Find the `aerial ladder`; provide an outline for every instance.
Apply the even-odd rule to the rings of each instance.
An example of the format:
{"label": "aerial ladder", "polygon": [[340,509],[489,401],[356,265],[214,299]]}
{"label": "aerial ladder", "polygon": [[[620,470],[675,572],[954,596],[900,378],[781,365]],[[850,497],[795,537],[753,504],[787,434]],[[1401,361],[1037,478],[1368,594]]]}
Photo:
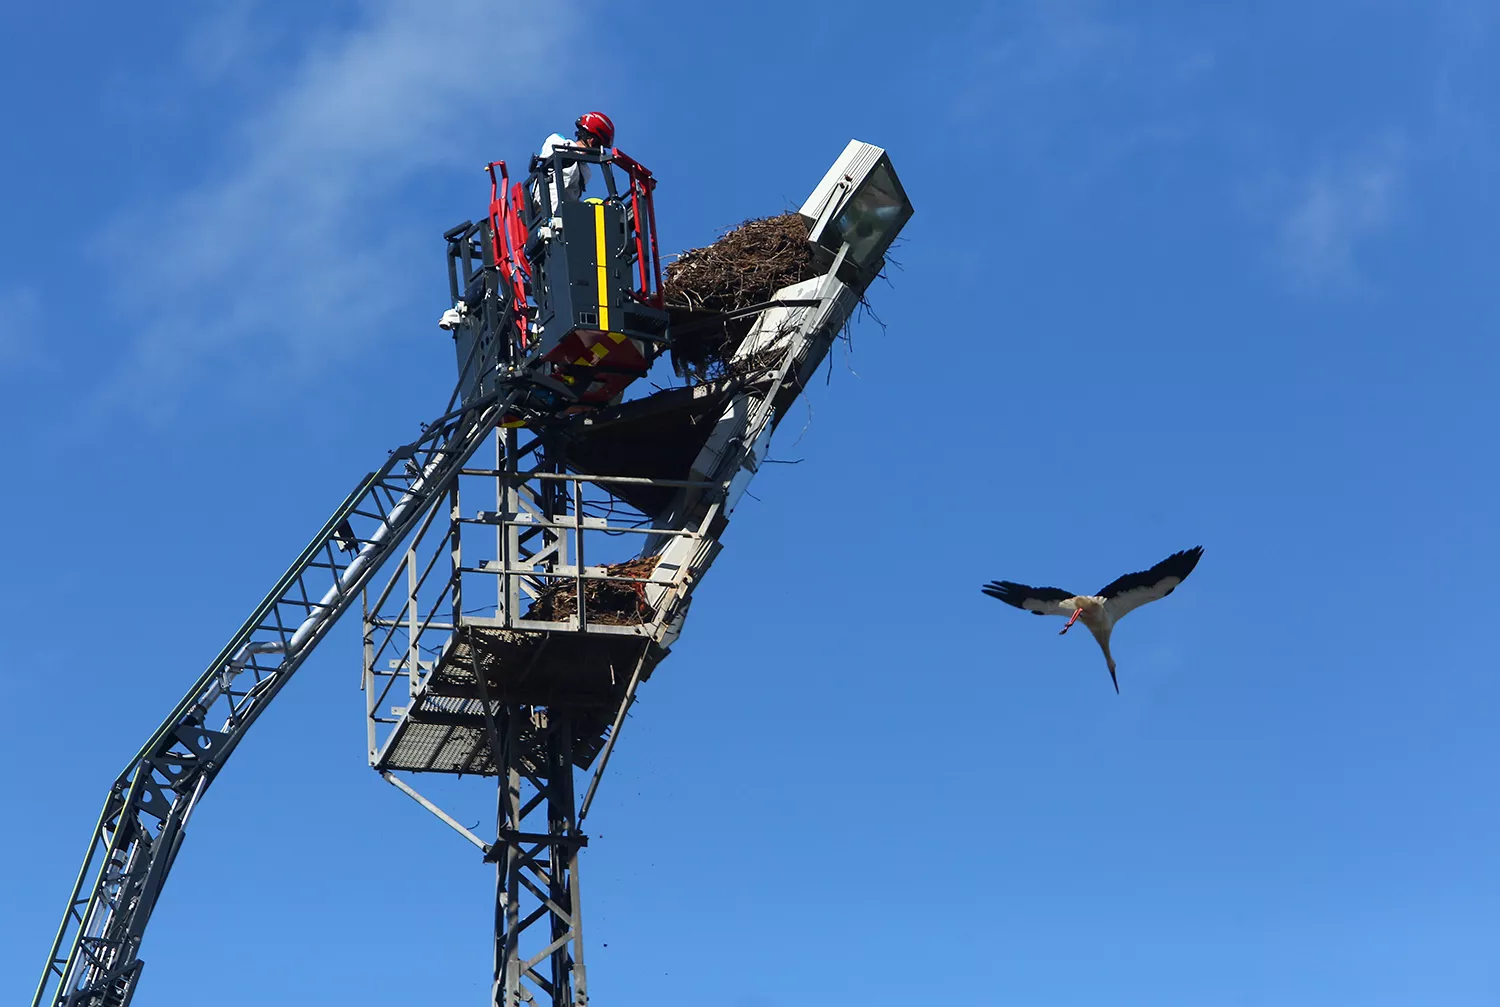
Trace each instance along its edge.
{"label": "aerial ladder", "polygon": [[[507,190],[503,161],[488,166],[494,183],[488,217],[448,234],[450,248],[463,244],[458,261],[482,293],[479,315],[458,345],[460,379],[444,411],[354,488],[111,785],[33,1001],[34,1007],[126,1007],[137,987],[143,963],[139,951],[143,935],[197,804],[250,728],[378,570],[452,483],[460,468],[498,423],[534,420],[553,412],[587,408],[603,386],[612,388],[643,372],[666,338],[652,210],[655,181],[647,170],[621,153],[577,150],[534,166],[529,183],[543,194],[543,206],[524,206],[523,182]],[[592,160],[603,168],[608,196],[586,208],[547,205],[545,177],[567,159]],[[570,322],[591,315],[578,295],[560,305],[526,275],[533,269],[565,275],[569,266],[596,270],[594,315],[612,306],[618,312],[605,333]],[[628,370],[608,353],[561,359],[571,340],[619,346],[611,337],[619,335],[635,356]],[[590,228],[602,218],[614,232],[595,241]],[[567,238],[548,223],[560,213],[572,229]]]}
{"label": "aerial ladder", "polygon": [[[663,303],[651,172],[619,151],[560,148],[513,183],[503,162],[491,163],[489,213],[446,231],[450,295],[464,310],[454,335],[459,378],[445,410],[355,487],[112,784],[54,941],[32,1007],[128,1007],[141,981],[141,941],[193,813],[238,743],[342,614],[362,600],[369,762],[382,776],[458,832],[496,866],[493,1004],[587,1004],[577,866],[581,828],[636,692],[681,632],[691,594],[719,550],[719,537],[768,449],[771,433],[853,313],[911,208],[883,150],[853,140],[802,210],[825,271],[750,308],[754,321],[734,356],[745,364],[728,377],[626,401],[625,393],[670,344],[671,315]],[[421,794],[408,778],[427,771],[498,779],[494,839],[476,835]],[[602,198],[553,204],[549,181],[574,162],[597,165],[605,186]],[[599,539],[641,542],[625,562],[607,563],[591,549]],[[371,601],[369,586],[383,563],[401,554],[397,570]],[[587,787],[575,788],[575,771],[593,768]],[[474,460],[492,438],[494,457]]]}

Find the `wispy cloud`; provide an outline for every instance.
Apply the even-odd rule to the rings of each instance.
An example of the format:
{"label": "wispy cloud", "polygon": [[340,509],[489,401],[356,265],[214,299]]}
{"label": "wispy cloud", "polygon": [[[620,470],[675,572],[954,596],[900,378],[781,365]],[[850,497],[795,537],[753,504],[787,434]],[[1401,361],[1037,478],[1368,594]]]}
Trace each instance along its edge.
{"label": "wispy cloud", "polygon": [[[506,18],[507,73],[526,79],[525,54],[552,52],[566,28],[567,3],[526,4],[502,0],[369,0],[357,25],[340,35],[320,37],[294,59],[280,84],[263,93],[232,136],[233,157],[202,167],[201,179],[165,202],[123,211],[107,231],[122,313],[140,328],[119,387],[151,391],[212,355],[247,363],[253,368],[297,371],[370,342],[372,327],[409,292],[401,265],[417,251],[397,240],[403,221],[395,199],[422,175],[475,161],[475,139],[500,133],[500,91],[494,64],[471,45],[476,29]],[[197,33],[185,73],[224,73],[254,41],[252,6],[239,1]]]}
{"label": "wispy cloud", "polygon": [[1065,177],[1086,188],[1142,149],[1177,144],[1198,127],[1199,112],[1192,105],[1200,85],[1210,80],[1217,66],[1216,40],[1188,24],[1160,22],[1088,0],[1018,0],[1012,3],[985,6],[961,32],[944,37],[942,54],[934,53],[934,83],[951,120],[964,135],[1001,148],[1008,162],[1022,164],[1053,178],[1063,162]]}
{"label": "wispy cloud", "polygon": [[34,292],[22,287],[0,288],[0,374],[7,372],[33,355],[42,318],[39,302]]}
{"label": "wispy cloud", "polygon": [[257,51],[264,36],[261,24],[256,18],[257,0],[221,0],[190,33],[184,54],[185,68],[204,80],[215,80],[236,71],[243,71],[249,58]]}
{"label": "wispy cloud", "polygon": [[[1188,199],[1200,218],[1222,213],[1221,226],[1228,239],[1258,245],[1272,271],[1306,291],[1358,287],[1362,256],[1397,219],[1406,178],[1432,168],[1423,156],[1439,142],[1430,123],[1412,122],[1396,109],[1352,139],[1341,122],[1318,124],[1312,143],[1301,123],[1269,115],[1258,94],[1248,90],[1242,16],[1217,10],[1184,19],[1090,0],[1018,0],[984,8],[935,65],[936,98],[946,106],[958,136],[994,147],[1004,170],[1019,178],[1029,197],[1053,201],[1053,212],[1065,212],[1105,191],[1135,204],[1156,185],[1173,187],[1179,213]],[[1448,0],[1443,5],[1455,35],[1482,35],[1490,16],[1474,0]]]}
{"label": "wispy cloud", "polygon": [[1403,175],[1400,144],[1389,143],[1372,152],[1312,171],[1301,183],[1281,224],[1281,250],[1285,266],[1296,281],[1305,286],[1358,285],[1357,251],[1360,245],[1378,235],[1390,222],[1394,200]]}

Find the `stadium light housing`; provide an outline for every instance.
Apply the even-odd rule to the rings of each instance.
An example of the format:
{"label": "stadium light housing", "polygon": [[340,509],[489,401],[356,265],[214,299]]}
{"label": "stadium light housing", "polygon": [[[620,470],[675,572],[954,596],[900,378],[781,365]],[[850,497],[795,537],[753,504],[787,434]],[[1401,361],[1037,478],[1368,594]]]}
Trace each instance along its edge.
{"label": "stadium light housing", "polygon": [[809,240],[832,259],[847,241],[846,261],[852,264],[866,282],[880,269],[885,253],[914,211],[885,149],[852,139],[798,212],[809,224]]}

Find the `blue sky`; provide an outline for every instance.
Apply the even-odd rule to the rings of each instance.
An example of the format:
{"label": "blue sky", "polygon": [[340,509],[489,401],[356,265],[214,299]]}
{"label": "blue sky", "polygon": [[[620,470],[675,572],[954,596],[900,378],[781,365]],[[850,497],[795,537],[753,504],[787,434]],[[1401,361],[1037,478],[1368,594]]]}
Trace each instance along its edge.
{"label": "blue sky", "polygon": [[[588,107],[613,114],[622,148],[655,170],[665,246],[699,246],[736,221],[797,205],[850,136],[887,146],[918,210],[874,303],[886,329],[865,323],[772,449],[777,457],[735,519],[680,644],[646,689],[595,808],[583,871],[594,1003],[894,1005],[930,999],[1041,1005],[1480,1005],[1500,1001],[1493,590],[1500,136],[1500,23],[1485,2],[879,4],[518,3],[472,0],[107,4],[87,1],[0,11],[0,85],[7,127],[0,271],[0,406],[15,437],[2,603],[12,630],[0,674],[11,708],[0,754],[12,770],[0,854],[13,870],[0,913],[0,986],[8,1003],[28,999],[108,782],[356,480],[442,408],[451,377],[440,232],[483,208],[485,160],[519,157]],[[218,1004],[484,1002],[490,875],[466,845],[365,769],[357,622],[333,633],[237,754],[198,813],[148,937],[142,1004],[213,995]],[[1208,551],[1190,582],[1116,631],[1119,697],[1092,642],[984,599],[978,584],[1001,577],[1087,590],[1198,542]],[[458,807],[484,792],[433,785]]]}

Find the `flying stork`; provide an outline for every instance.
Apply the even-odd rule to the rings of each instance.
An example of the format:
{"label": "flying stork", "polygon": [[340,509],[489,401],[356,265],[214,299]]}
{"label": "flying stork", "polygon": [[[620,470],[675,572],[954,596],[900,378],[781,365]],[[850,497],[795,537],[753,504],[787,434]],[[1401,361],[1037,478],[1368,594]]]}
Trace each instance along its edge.
{"label": "flying stork", "polygon": [[1166,597],[1193,571],[1204,550],[1199,546],[1174,554],[1145,571],[1127,574],[1108,584],[1094,596],[1075,595],[1067,591],[1050,587],[1033,587],[1008,581],[993,581],[981,588],[985,594],[1037,615],[1070,616],[1060,635],[1065,634],[1080,618],[1102,648],[1117,694],[1119,690],[1115,662],[1110,652],[1109,642],[1112,629],[1123,616],[1144,604]]}

